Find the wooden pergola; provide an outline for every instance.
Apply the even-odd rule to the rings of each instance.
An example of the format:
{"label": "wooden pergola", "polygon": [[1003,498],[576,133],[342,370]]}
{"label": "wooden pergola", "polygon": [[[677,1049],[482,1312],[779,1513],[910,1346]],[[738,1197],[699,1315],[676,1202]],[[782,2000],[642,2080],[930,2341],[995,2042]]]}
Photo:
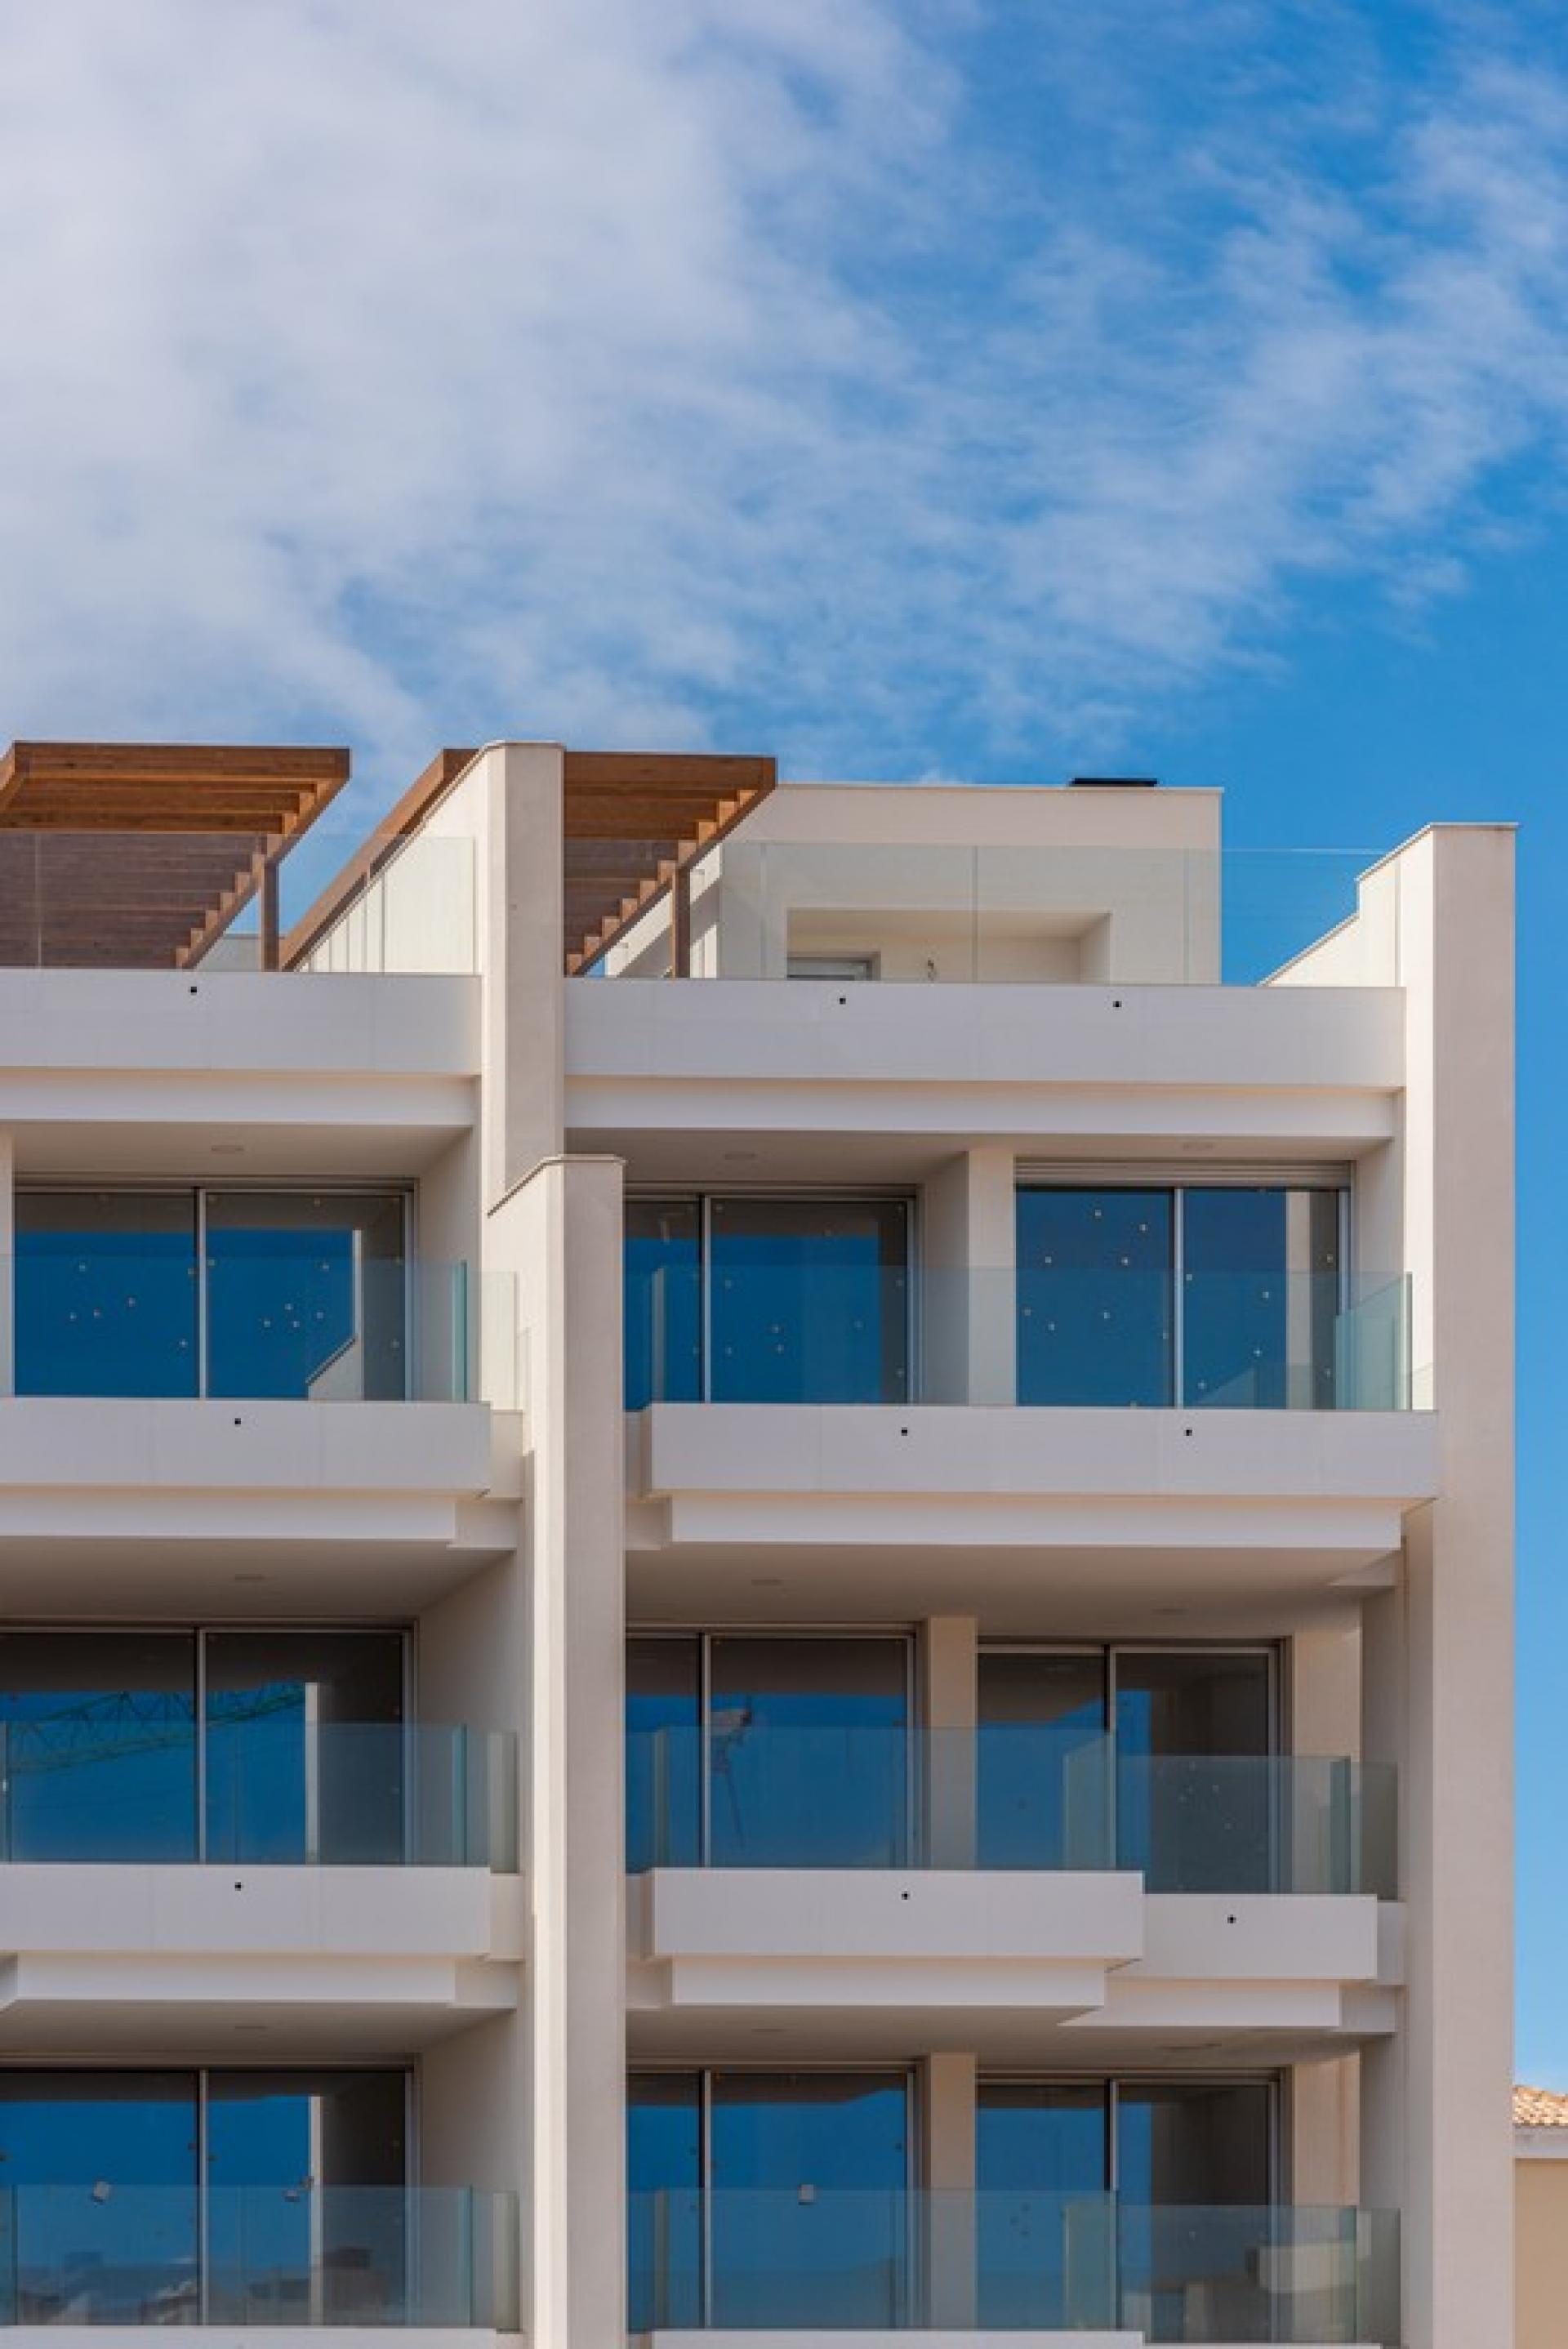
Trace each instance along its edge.
{"label": "wooden pergola", "polygon": [[[776,785],[776,764],[771,758],[727,755],[614,753],[565,750],[563,754],[564,967],[569,976],[590,968],[636,923],[667,895],[672,904],[672,972],[682,976],[690,968],[689,880],[692,863],[735,827]],[[448,748],[437,756],[291,931],[282,947],[284,967],[296,968],[353,899],[421,828],[478,753],[472,749]]]}
{"label": "wooden pergola", "polygon": [[277,862],[349,780],[350,753],[342,748],[15,742],[0,761],[0,965],[116,968],[177,968],[195,966],[252,898],[259,900],[259,958],[263,968],[280,966]]}
{"label": "wooden pergola", "polygon": [[690,968],[690,869],[695,861],[735,828],[776,786],[776,761],[755,756],[566,752],[564,784],[565,892],[565,965],[568,975],[589,969],[659,901],[671,898],[672,975],[685,976]]}

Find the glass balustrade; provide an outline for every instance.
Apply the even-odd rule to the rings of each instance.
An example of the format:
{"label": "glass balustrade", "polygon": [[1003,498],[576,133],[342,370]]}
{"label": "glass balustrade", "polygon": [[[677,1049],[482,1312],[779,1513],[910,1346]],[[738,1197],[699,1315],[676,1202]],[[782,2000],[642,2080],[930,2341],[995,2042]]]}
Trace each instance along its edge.
{"label": "glass balustrade", "polygon": [[288,1246],[226,1245],[203,1259],[186,1235],[151,1232],[112,1236],[84,1232],[36,1235],[0,1272],[14,1282],[15,1387],[17,1394],[94,1398],[209,1398],[316,1402],[466,1401],[481,1393],[502,1408],[517,1407],[515,1276],[452,1263],[366,1260],[352,1250],[290,1236]]}
{"label": "glass balustrade", "polygon": [[1111,1262],[1093,1268],[1028,1266],[958,1269],[755,1263],[706,1275],[695,1262],[629,1262],[624,1299],[625,1408],[688,1402],[902,1406],[908,1403],[1232,1410],[1389,1411],[1412,1407],[1408,1277],[1263,1270],[1198,1272]]}
{"label": "glass balustrade", "polygon": [[630,2328],[812,2331],[970,2329],[1014,2333],[1130,2331],[1151,2343],[1363,2344],[1398,2342],[1398,2225],[1393,2213],[1298,2206],[1129,2206],[1111,2194],[845,2190],[804,2181],[789,2189],[672,2189],[633,2192],[629,2210]]}
{"label": "glass balustrade", "polygon": [[213,1720],[201,1731],[168,1699],[0,1723],[0,1858],[14,1863],[200,1862],[289,1865],[480,1867],[508,1873],[517,1866],[516,1742],[510,1733],[425,1724],[307,1723],[295,1713]]}
{"label": "glass balustrade", "polygon": [[680,1725],[630,1732],[625,1741],[627,1868],[635,1874],[654,1868],[1122,1869],[1142,1875],[1150,1891],[1397,1896],[1393,1767],[1323,1756],[1190,1756],[1119,1753],[1112,1740],[1067,1723],[988,1724],[975,1731],[844,1726]]}
{"label": "glass balustrade", "polygon": [[519,2323],[518,2218],[514,2196],[465,2188],[330,2185],[306,2178],[274,2184],[128,2184],[108,2176],[86,2184],[0,2186],[0,2323],[28,2325],[415,2326],[516,2331]]}

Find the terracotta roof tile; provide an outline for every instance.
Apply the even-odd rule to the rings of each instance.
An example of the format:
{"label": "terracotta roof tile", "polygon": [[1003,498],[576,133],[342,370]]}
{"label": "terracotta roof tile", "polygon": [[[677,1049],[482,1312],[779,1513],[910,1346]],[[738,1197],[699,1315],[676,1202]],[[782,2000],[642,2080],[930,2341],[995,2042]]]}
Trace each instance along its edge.
{"label": "terracotta roof tile", "polygon": [[1522,2127],[1568,2129],[1568,2094],[1524,2085],[1516,2085],[1513,2091],[1512,2111],[1514,2126]]}

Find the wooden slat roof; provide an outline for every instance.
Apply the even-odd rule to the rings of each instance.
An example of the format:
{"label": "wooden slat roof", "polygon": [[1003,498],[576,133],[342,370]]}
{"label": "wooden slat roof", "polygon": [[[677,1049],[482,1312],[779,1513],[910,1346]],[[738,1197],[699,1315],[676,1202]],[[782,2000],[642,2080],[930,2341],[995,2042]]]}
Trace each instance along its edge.
{"label": "wooden slat roof", "polygon": [[51,967],[176,968],[193,964],[258,888],[263,869],[311,824],[348,780],[351,754],[340,747],[19,742],[0,757],[0,965],[43,963]]}
{"label": "wooden slat roof", "polygon": [[[776,784],[774,760],[750,756],[570,751],[563,752],[564,918],[562,947],[568,974],[586,968],[665,893],[678,872],[740,821]],[[355,856],[287,935],[282,958],[286,968],[299,964],[366,882],[421,827],[478,752],[469,749],[447,749],[438,753]]]}
{"label": "wooden slat roof", "polygon": [[738,824],[776,785],[776,762],[758,756],[565,752],[565,957],[568,974],[588,968],[671,887],[678,874]]}

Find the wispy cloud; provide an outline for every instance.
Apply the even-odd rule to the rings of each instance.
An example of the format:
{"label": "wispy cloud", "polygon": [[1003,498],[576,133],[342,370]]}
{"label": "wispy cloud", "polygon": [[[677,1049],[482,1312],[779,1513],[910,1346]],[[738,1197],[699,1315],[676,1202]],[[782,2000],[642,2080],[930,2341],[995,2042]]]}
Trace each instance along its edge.
{"label": "wispy cloud", "polygon": [[1514,525],[1521,468],[1538,499],[1558,492],[1568,378],[1568,80],[1477,8],[1397,13],[1229,0],[1211,10],[1053,0],[1027,9],[910,0],[73,0],[46,11],[0,6],[0,140],[8,187],[0,258],[0,726],[20,732],[322,731],[363,744],[391,782],[437,740],[511,730],[607,742],[755,739],[820,771],[863,751],[917,773],[960,738],[992,767],[1112,749],[1150,707],[1287,649],[1292,621],[1314,580],[1350,574],[1383,582],[1392,615],[1458,590],[1491,533]]}

